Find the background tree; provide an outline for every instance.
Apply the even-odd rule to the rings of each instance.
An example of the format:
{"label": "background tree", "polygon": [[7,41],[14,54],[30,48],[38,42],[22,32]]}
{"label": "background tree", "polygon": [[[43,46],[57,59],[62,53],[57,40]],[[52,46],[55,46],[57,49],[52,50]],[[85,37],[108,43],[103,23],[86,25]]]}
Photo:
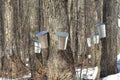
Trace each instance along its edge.
{"label": "background tree", "polygon": [[117,72],[117,63],[116,65],[117,57],[117,53],[118,55],[117,48],[117,40],[118,30],[117,21],[118,9],[117,4],[117,0],[111,0],[107,1],[109,0],[104,0],[103,3],[103,21],[106,25],[106,29],[107,33],[106,31],[107,37],[104,39],[102,39],[102,52],[101,67],[101,75],[102,77],[105,76],[112,74],[118,73]]}
{"label": "background tree", "polygon": [[2,18],[3,20],[2,15],[2,7],[3,1],[0,1],[0,70],[2,67],[2,63],[1,58],[2,56],[2,52],[4,48],[4,31],[2,23],[3,25],[2,21],[3,22]]}
{"label": "background tree", "polygon": [[[119,55],[120,51],[120,45],[119,47],[120,41],[120,32],[119,34],[120,30],[118,26],[118,33],[117,38],[118,36],[117,40],[118,44],[117,42],[118,46],[117,47],[118,53]],[[120,13],[120,0],[117,0],[117,2],[118,14]]]}
{"label": "background tree", "polygon": [[[80,67],[81,64],[83,64],[83,67],[88,66],[99,66],[100,69],[100,63],[101,55],[102,53],[101,68],[101,76],[106,76],[109,74],[116,73],[117,71],[116,62],[117,50],[119,50],[117,43],[119,41],[117,24],[118,4],[119,0],[114,0],[116,1],[110,0],[111,1],[105,0],[51,0],[0,0],[1,5],[0,12],[0,30],[2,34],[0,38],[2,47],[1,46],[0,51],[4,50],[1,54],[2,56],[2,53],[7,53],[10,51],[6,52],[6,48],[10,48],[12,50],[13,56],[7,56],[7,58],[4,58],[4,63],[7,65],[5,61],[9,59],[12,66],[12,71],[14,67],[14,73],[17,77],[19,71],[23,70],[23,72],[21,73],[27,72],[31,72],[33,76],[30,76],[36,80],[44,79],[45,76],[47,76],[49,80],[63,79],[68,80],[74,80],[75,78],[75,69]],[[33,39],[36,39],[35,34],[40,31],[44,30],[49,32],[49,45],[48,49],[42,49],[42,56],[46,56],[46,54],[49,54],[49,57],[46,63],[48,65],[43,65],[37,57],[41,55],[34,54],[33,43]],[[99,44],[95,44],[94,45],[92,33],[97,32],[97,27],[96,29],[95,24],[99,22],[103,22],[106,24],[107,36],[106,38],[102,39],[101,40]],[[67,50],[64,51],[58,50],[57,46],[58,38],[56,34],[56,32],[60,31],[69,33],[69,37],[68,41]],[[87,39],[89,36],[92,40],[92,44],[90,48],[87,45]],[[92,54],[91,64],[88,64],[87,54]],[[26,62],[26,60],[28,57],[30,61]],[[26,63],[30,64],[28,65],[30,66],[26,66]],[[105,64],[110,64],[105,66],[104,67]],[[102,40],[102,45],[101,43]]]}
{"label": "background tree", "polygon": [[43,0],[43,15],[42,15],[44,19],[44,24],[42,29],[40,30],[47,30],[49,31],[50,39],[50,44],[49,51],[50,49],[48,64],[48,80],[64,79],[69,80],[74,80],[75,75],[75,71],[73,63],[74,61],[72,55],[71,48],[70,50],[70,46],[68,43],[68,47],[66,51],[58,51],[57,46],[58,46],[57,41],[58,41],[57,39],[56,32],[62,31],[63,32],[69,32],[70,28],[69,29],[69,24],[68,20],[69,20],[67,8],[67,2],[69,1],[63,1],[65,0],[58,1],[54,0],[50,1]]}

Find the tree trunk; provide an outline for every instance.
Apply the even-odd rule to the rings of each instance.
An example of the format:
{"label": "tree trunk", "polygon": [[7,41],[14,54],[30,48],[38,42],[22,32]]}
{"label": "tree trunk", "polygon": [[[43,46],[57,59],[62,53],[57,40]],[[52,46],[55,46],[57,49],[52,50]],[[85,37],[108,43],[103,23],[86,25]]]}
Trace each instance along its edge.
{"label": "tree trunk", "polygon": [[[100,42],[97,44],[94,43],[94,37],[97,32],[98,34],[98,31],[95,25],[99,22],[101,22],[102,18],[102,13],[101,10],[102,12],[102,7],[101,7],[102,5],[102,0],[101,1],[97,0],[98,1],[90,0],[89,1],[89,3],[87,0],[83,0],[85,1],[84,4],[85,9],[84,7],[85,21],[85,28],[86,26],[85,31],[85,39],[90,38],[91,38],[91,47],[86,46],[86,49],[84,55],[85,53],[85,60],[88,60],[88,61],[89,62],[84,64],[89,66],[87,67],[93,67],[97,66],[99,69],[99,71],[96,79],[99,79],[100,71],[100,67],[101,53],[101,42]],[[86,55],[87,56],[89,55],[90,55],[92,56],[90,62],[88,58],[88,57],[86,59]],[[99,11],[98,8],[98,6],[99,7]],[[101,3],[101,6],[99,6],[100,5]],[[87,42],[86,39],[85,41]],[[101,13],[99,13],[100,11]],[[99,5],[98,4],[99,2]],[[86,44],[87,46],[87,43]]]}
{"label": "tree trunk", "polygon": [[[12,63],[12,59],[10,57],[12,54],[13,40],[14,40],[13,35],[13,30],[12,32],[13,26],[13,8],[11,4],[11,0],[5,0],[3,4],[4,4],[2,8],[3,8],[3,13],[2,11],[3,17],[3,21],[4,31],[5,41],[4,39],[5,45],[4,49],[3,62],[3,71],[6,71],[2,74],[4,75],[7,74],[7,76],[12,75],[14,75],[12,73],[17,73],[15,72],[17,71],[12,69],[14,68],[11,67],[16,66]],[[11,69],[12,71],[12,72],[11,74]]]}
{"label": "tree trunk", "polygon": [[44,21],[44,25],[41,27],[44,27],[40,30],[48,30],[49,32],[50,37],[49,54],[50,52],[48,63],[48,80],[57,80],[57,79],[61,80],[65,79],[66,80],[74,80],[75,75],[74,66],[74,61],[72,55],[71,48],[70,50],[70,45],[68,45],[67,50],[63,51],[58,50],[58,46],[57,41],[58,43],[56,32],[62,31],[63,32],[68,32],[69,34],[69,25],[68,21],[69,17],[68,16],[67,5],[68,1],[61,0],[61,1],[52,0],[50,1],[43,0],[42,3],[43,1],[43,11]]}
{"label": "tree trunk", "polygon": [[4,32],[3,29],[4,31],[3,26],[3,22],[2,24],[3,20],[2,21],[3,18],[2,13],[2,9],[3,1],[0,1],[0,71],[2,68],[2,63],[1,58],[2,60],[2,55],[4,48]]}
{"label": "tree trunk", "polygon": [[4,10],[3,19],[4,23],[3,21],[4,25],[5,35],[5,48],[11,48],[12,44],[13,36],[12,37],[13,32],[12,34],[13,24],[13,8],[11,4],[11,0],[6,0],[4,3]]}
{"label": "tree trunk", "polygon": [[[42,59],[39,59],[41,58],[41,56],[41,53],[37,53],[35,54],[34,50],[33,52],[33,45],[34,47],[33,43],[33,39],[36,39],[35,35],[37,34],[35,33],[38,33],[40,28],[39,27],[39,15],[40,11],[39,13],[39,8],[40,4],[39,6],[40,1],[38,0],[29,0],[29,18],[30,32],[30,37],[31,41],[30,42],[30,46],[31,60],[32,63],[31,66],[33,69],[32,73],[33,72],[32,74],[34,75],[32,76],[34,80],[46,80],[44,78],[45,74],[44,71],[45,69],[43,65],[40,64],[43,62],[39,61]],[[43,73],[40,72],[41,69],[43,69]],[[44,63],[47,64],[47,63],[48,62]],[[47,53],[49,52],[44,52]],[[36,57],[40,57],[38,58]]]}
{"label": "tree trunk", "polygon": [[[29,73],[30,69],[32,74],[32,79],[39,80],[58,80],[56,79],[65,80],[75,80],[75,68],[79,68],[82,63],[83,67],[88,66],[98,66],[100,69],[100,64],[101,54],[102,52],[101,69],[101,76],[106,76],[110,74],[115,73],[117,72],[116,61],[116,57],[119,52],[119,40],[117,24],[117,12],[119,5],[117,4],[120,0],[117,0],[118,2],[111,0],[88,0],[90,1],[84,0],[1,0],[0,3],[0,55],[3,55],[3,50],[6,55],[7,55],[3,60],[5,65],[4,70],[7,69],[9,73],[14,73],[9,70],[13,70],[16,76],[18,76],[17,72],[21,71],[23,67],[25,71],[27,69]],[[41,55],[35,54],[34,55],[33,44],[33,39],[36,39],[35,34],[40,31],[44,31],[42,30],[48,31],[48,37],[49,47],[45,49],[42,49],[42,53],[43,63],[42,65],[40,61],[37,57]],[[97,22],[101,22],[103,21],[106,25],[107,37],[103,39],[102,38],[100,43],[98,44],[94,44],[93,39],[93,33],[98,31],[95,25]],[[58,37],[55,32],[68,32],[69,34],[68,44],[66,50],[59,50],[58,47]],[[90,47],[88,47],[87,42],[87,38],[90,37],[92,42]],[[88,63],[88,58],[86,57],[90,54],[91,56],[92,54],[91,63]],[[13,56],[7,56],[10,55],[10,49],[12,50]],[[28,62],[26,62],[26,58],[30,58]],[[28,65],[30,66],[25,66],[26,63],[30,64]],[[12,58],[14,61],[16,62],[12,62]],[[10,65],[9,69],[8,65]],[[101,49],[102,46],[102,51]]]}
{"label": "tree trunk", "polygon": [[[120,30],[118,26],[118,33],[117,38],[118,36],[117,41],[117,49],[119,55],[120,53],[120,44],[119,46],[120,42]],[[116,10],[118,10],[118,14],[120,14],[120,0],[117,0],[117,5],[118,9]]]}
{"label": "tree trunk", "polygon": [[117,66],[116,62],[117,56],[117,37],[118,33],[117,18],[118,13],[117,2],[116,0],[104,0],[103,11],[103,21],[106,25],[107,37],[103,39],[101,39],[102,41],[102,52],[101,67],[101,76],[103,77],[108,75],[117,73]]}

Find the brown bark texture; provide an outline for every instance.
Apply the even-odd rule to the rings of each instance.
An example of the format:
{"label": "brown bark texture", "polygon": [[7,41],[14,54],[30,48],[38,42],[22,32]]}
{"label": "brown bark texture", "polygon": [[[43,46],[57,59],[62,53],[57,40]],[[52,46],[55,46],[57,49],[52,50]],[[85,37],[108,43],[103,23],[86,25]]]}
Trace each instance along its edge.
{"label": "brown bark texture", "polygon": [[103,3],[103,15],[104,13],[103,17],[103,21],[106,25],[106,33],[107,37],[105,39],[101,39],[102,43],[102,50],[101,65],[101,75],[102,77],[105,76],[112,74],[113,74],[117,73],[117,69],[116,66],[117,68],[116,60],[117,62],[117,57],[116,57],[118,53],[118,50],[120,49],[117,48],[118,46],[117,42],[120,40],[117,39],[118,37],[117,38],[118,34],[118,29],[119,31],[117,23],[118,16],[117,18],[118,12],[118,8],[117,3],[118,5],[117,0],[111,0],[107,1],[109,0],[104,0]]}
{"label": "brown bark texture", "polygon": [[[117,25],[117,16],[119,8],[119,0],[0,0],[0,70],[0,76],[11,78],[19,77],[30,72],[31,72],[31,79],[38,80],[76,80],[75,75],[75,70],[76,68],[85,67],[93,67],[97,66],[99,67],[99,71],[98,75],[97,80],[99,79],[100,71],[101,69],[101,76],[106,76],[117,72],[116,62],[117,54],[120,53],[119,50],[119,37],[118,35],[119,29]],[[48,48],[41,49],[41,53],[34,53],[34,39],[39,39],[34,35],[39,32],[41,31],[48,31]],[[95,25],[99,22],[103,23],[102,22],[106,24],[107,37],[103,39],[102,38],[98,44],[94,44],[93,38],[93,34],[98,32],[98,31]],[[58,32],[67,32],[69,33],[68,42],[66,50],[59,50],[58,47],[58,36],[55,34]],[[91,47],[88,47],[87,42],[87,38],[91,38]],[[92,55],[91,59],[89,60],[88,61],[87,55]],[[19,74],[20,71],[24,71],[22,72]],[[28,66],[25,65],[28,64]]]}

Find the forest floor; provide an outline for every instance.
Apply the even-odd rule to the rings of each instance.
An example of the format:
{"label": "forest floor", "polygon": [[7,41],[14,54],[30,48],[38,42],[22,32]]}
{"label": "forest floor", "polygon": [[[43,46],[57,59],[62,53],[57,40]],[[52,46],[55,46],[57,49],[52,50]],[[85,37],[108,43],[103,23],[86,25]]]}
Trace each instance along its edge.
{"label": "forest floor", "polygon": [[[100,78],[100,80],[120,80],[120,53],[117,57],[117,66],[119,73],[107,76],[103,78]],[[29,75],[25,75],[21,78],[23,79],[24,78],[26,80],[25,78],[30,78],[31,77],[31,73],[27,74]],[[1,78],[0,79],[1,80],[20,80],[20,78],[13,79]]]}
{"label": "forest floor", "polygon": [[25,75],[21,78],[10,79],[8,78],[0,78],[0,80],[22,80],[20,79],[25,80],[23,79],[27,80],[25,79],[29,80],[26,78],[30,78],[31,77],[31,73],[27,74],[29,75]]}

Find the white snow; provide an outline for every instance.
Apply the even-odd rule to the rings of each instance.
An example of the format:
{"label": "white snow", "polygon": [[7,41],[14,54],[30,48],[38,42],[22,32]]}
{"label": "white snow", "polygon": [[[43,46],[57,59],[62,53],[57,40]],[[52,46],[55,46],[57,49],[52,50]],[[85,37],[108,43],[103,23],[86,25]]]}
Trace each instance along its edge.
{"label": "white snow", "polygon": [[29,66],[29,64],[26,64],[26,66]]}
{"label": "white snow", "polygon": [[91,59],[92,57],[93,56],[89,54],[88,57],[88,59]]}
{"label": "white snow", "polygon": [[31,73],[27,74],[29,75],[25,75],[21,78],[30,78],[31,77]]}
{"label": "white snow", "polygon": [[29,60],[29,58],[26,58],[27,63]]}
{"label": "white snow", "polygon": [[21,78],[10,79],[6,78],[0,78],[0,80],[19,80],[25,78],[23,79],[28,78],[32,77],[31,76],[31,73],[27,74],[29,75],[25,75]]}
{"label": "white snow", "polygon": [[[80,73],[81,73],[81,78],[83,78],[81,80],[84,78],[84,79],[92,79],[92,80],[95,80],[96,77],[98,72],[98,67],[97,66],[93,68],[88,68],[88,69],[82,69],[82,71],[81,71],[81,69],[76,69],[76,77],[77,77],[77,80],[79,80],[80,79]],[[120,80],[120,54],[117,56],[117,67],[119,71],[119,73],[107,76],[109,76],[102,78],[100,80]],[[23,78],[30,78],[31,77],[31,73],[29,73],[28,75],[25,75],[22,78],[16,78],[16,79],[0,78],[0,80],[18,80]],[[82,72],[82,73],[81,72]],[[86,75],[85,75],[86,74]]]}
{"label": "white snow", "polygon": [[119,73],[120,71],[120,53],[117,57],[117,66]]}
{"label": "white snow", "polygon": [[102,79],[103,80],[120,80],[120,73],[116,74],[110,75]]}
{"label": "white snow", "polygon": [[120,27],[120,18],[118,18],[118,27]]}
{"label": "white snow", "polygon": [[76,69],[76,74],[77,80],[80,80],[80,73],[81,75],[81,79],[90,79],[95,80],[96,77],[98,72],[98,67],[97,66],[92,68],[89,68],[85,69],[87,68],[82,69],[82,72],[81,69]]}
{"label": "white snow", "polygon": [[0,78],[0,80],[19,80],[17,79],[12,79],[4,78]]}

